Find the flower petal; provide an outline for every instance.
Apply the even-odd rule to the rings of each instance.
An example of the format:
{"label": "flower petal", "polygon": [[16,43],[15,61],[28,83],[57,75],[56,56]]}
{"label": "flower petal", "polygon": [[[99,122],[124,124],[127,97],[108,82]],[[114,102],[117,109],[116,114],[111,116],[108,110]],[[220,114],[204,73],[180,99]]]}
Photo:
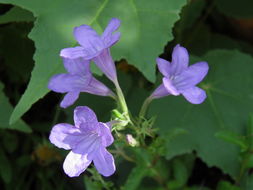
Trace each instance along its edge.
{"label": "flower petal", "polygon": [[189,67],[179,75],[174,78],[173,83],[179,91],[180,90],[184,90],[188,88],[190,88],[194,86],[203,80],[207,73],[209,68],[207,63],[205,62],[199,62],[195,64],[194,64]]}
{"label": "flower petal", "polygon": [[187,50],[186,49],[186,48],[179,46],[181,45],[176,45],[173,50],[172,55],[171,69],[171,73],[170,74],[175,76],[179,74],[187,68],[189,61],[189,55]]}
{"label": "flower petal", "polygon": [[116,18],[112,18],[106,28],[102,35],[102,38],[107,47],[109,47],[118,41],[120,37],[120,33],[118,32],[113,34],[113,32],[114,32],[119,28],[120,24],[120,20]]}
{"label": "flower petal", "polygon": [[60,106],[60,107],[65,108],[66,108],[71,105],[75,103],[74,102],[78,99],[80,92],[78,91],[74,91],[76,92],[69,92],[65,95],[63,100],[61,101]]}
{"label": "flower petal", "polygon": [[87,87],[83,89],[83,92],[87,92],[88,93],[97,95],[102,96],[108,96],[115,97],[115,94],[106,86],[95,78],[93,77],[92,77],[88,86],[85,86]]}
{"label": "flower petal", "polygon": [[167,91],[171,94],[175,96],[179,95],[180,94],[176,88],[173,84],[171,80],[168,78],[164,77],[163,80],[163,84]]}
{"label": "flower petal", "polygon": [[102,35],[102,38],[105,38],[106,36],[110,36],[111,34],[117,30],[118,30],[119,27],[121,22],[120,21],[118,18],[112,18],[109,22],[107,26]]}
{"label": "flower petal", "polygon": [[152,93],[150,97],[153,99],[155,99],[170,95],[170,94],[166,88],[165,87],[163,83],[161,85],[157,87],[153,93]]}
{"label": "flower petal", "polygon": [[97,122],[84,122],[82,123],[78,126],[82,132],[82,133],[87,134],[94,133],[98,133],[99,129],[99,123]]}
{"label": "flower petal", "polygon": [[116,33],[112,34],[109,40],[104,42],[106,46],[106,48],[108,48],[115,44],[118,40],[119,42],[120,36],[121,38],[121,33],[119,32],[114,32]]}
{"label": "flower petal", "polygon": [[108,127],[106,123],[99,122],[100,131],[99,131],[100,133],[99,134],[102,138],[102,145],[106,147],[111,145],[113,143],[114,139],[111,132],[110,128]]}
{"label": "flower petal", "polygon": [[75,126],[78,127],[83,123],[89,122],[91,123],[95,122],[93,123],[98,123],[98,121],[96,115],[89,107],[85,106],[79,106],[75,108],[74,113],[74,118]]}
{"label": "flower petal", "polygon": [[90,63],[90,61],[88,60],[86,60],[82,58],[71,59],[69,58],[63,58],[63,63],[66,70],[71,74],[76,74],[87,75],[91,75],[90,68],[89,69]]}
{"label": "flower petal", "polygon": [[157,58],[156,60],[158,67],[159,71],[163,74],[163,76],[169,77],[170,76],[171,68],[171,63],[166,60],[161,58]]}
{"label": "flower petal", "polygon": [[73,153],[71,150],[65,159],[63,166],[63,168],[66,174],[70,177],[76,177],[80,175],[81,173],[85,171],[90,164],[92,160],[86,155],[79,154]]}
{"label": "flower petal", "polygon": [[79,46],[71,48],[65,48],[61,50],[60,55],[62,57],[67,58],[74,59],[82,57],[85,57],[87,59],[89,58],[89,54],[85,50],[83,47]]}
{"label": "flower petal", "polygon": [[101,38],[94,29],[87,25],[82,25],[78,27],[75,27],[73,32],[75,38],[78,42],[87,52],[91,57],[91,55],[96,56],[103,48],[104,50],[105,46]]}
{"label": "flower petal", "polygon": [[60,148],[66,149],[67,150],[72,148],[76,146],[83,138],[83,137],[79,129],[69,124],[63,123],[62,123],[54,126],[51,131],[49,138],[51,143]]}
{"label": "flower petal", "polygon": [[80,91],[89,83],[91,75],[82,76],[70,74],[57,74],[59,75],[54,75],[50,80],[48,86],[48,88],[56,92],[63,93],[67,92]]}
{"label": "flower petal", "polygon": [[96,152],[99,148],[101,145],[101,137],[97,136],[99,135],[95,133],[93,133],[90,131],[86,133],[82,133],[84,138],[76,145],[74,149],[72,149],[73,152],[79,154],[87,154],[88,156],[89,159],[92,154],[93,156],[93,152]]}
{"label": "flower petal", "polygon": [[106,177],[112,175],[115,171],[116,170],[113,156],[103,147],[101,147],[94,155],[93,161],[95,166],[99,173]]}
{"label": "flower petal", "polygon": [[187,100],[188,101],[193,104],[201,104],[206,98],[206,94],[204,90],[200,88],[196,87],[192,87],[192,88],[187,89],[182,92],[183,95]]}
{"label": "flower petal", "polygon": [[117,79],[116,69],[115,66],[114,62],[111,57],[109,48],[105,49],[97,56],[93,59],[95,63],[99,68],[111,81],[115,82]]}

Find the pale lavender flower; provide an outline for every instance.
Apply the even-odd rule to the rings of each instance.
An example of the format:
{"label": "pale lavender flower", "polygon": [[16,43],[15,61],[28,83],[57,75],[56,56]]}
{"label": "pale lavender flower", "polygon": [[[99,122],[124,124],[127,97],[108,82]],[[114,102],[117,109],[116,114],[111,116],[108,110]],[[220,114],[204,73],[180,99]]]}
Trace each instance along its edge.
{"label": "pale lavender flower", "polygon": [[118,41],[120,37],[120,33],[115,31],[119,28],[120,24],[120,20],[116,18],[112,18],[101,36],[98,35],[96,31],[87,25],[82,25],[78,27],[74,28],[73,34],[75,38],[81,46],[79,46],[72,48],[66,48],[61,51],[60,56],[73,59],[81,57],[87,60],[93,60],[95,63],[107,77],[115,83],[117,80],[117,76],[116,72],[115,65],[111,57],[109,48]]}
{"label": "pale lavender flower", "polygon": [[154,91],[150,97],[152,99],[159,98],[164,96],[171,95],[177,96],[181,94],[192,104],[198,104],[202,103],[205,99],[206,95],[205,91],[198,87],[196,85],[203,80],[207,73],[209,68],[207,62],[198,62],[192,65],[188,66],[189,61],[189,57],[188,52],[183,46],[177,45],[174,49],[172,55],[172,61],[171,63],[161,58],[157,58],[157,63],[159,71],[163,74],[163,83]]}
{"label": "pale lavender flower", "polygon": [[91,163],[93,161],[94,164],[99,173],[104,176],[108,176],[112,175],[115,171],[114,157],[105,149],[113,143],[114,139],[111,133],[110,128],[107,123],[98,122],[97,118],[94,112],[89,108],[85,106],[80,106],[75,108],[74,113],[74,120],[75,124],[74,126],[69,124],[64,123],[58,124],[53,127],[49,138],[51,142],[56,146],[67,150],[71,150],[65,159],[63,166],[64,171],[68,176],[73,177],[79,176],[83,172],[84,172]]}
{"label": "pale lavender flower", "polygon": [[104,96],[109,96],[113,97],[115,96],[113,92],[102,83],[100,82],[92,76],[89,66],[89,61],[82,58],[71,59],[63,58],[64,67],[68,72],[69,73],[60,74],[53,76],[50,80],[48,86],[48,88],[56,92],[63,93],[67,93],[64,98],[61,102],[60,106],[64,108],[65,108],[71,105],[78,99],[80,92],[85,92],[97,95]]}

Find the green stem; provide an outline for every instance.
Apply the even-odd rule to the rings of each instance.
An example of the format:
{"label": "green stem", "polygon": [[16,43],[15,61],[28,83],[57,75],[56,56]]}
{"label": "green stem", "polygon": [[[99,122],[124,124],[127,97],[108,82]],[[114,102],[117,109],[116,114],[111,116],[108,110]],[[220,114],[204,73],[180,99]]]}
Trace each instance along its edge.
{"label": "green stem", "polygon": [[152,100],[149,96],[148,98],[146,98],[141,108],[139,115],[140,119],[144,117],[145,117],[147,110],[149,105]]}
{"label": "green stem", "polygon": [[118,82],[119,81],[115,81],[114,83],[116,88],[116,92],[118,97],[119,104],[122,110],[124,115],[126,116],[129,121],[130,121],[128,109],[124,96],[123,92],[122,91]]}

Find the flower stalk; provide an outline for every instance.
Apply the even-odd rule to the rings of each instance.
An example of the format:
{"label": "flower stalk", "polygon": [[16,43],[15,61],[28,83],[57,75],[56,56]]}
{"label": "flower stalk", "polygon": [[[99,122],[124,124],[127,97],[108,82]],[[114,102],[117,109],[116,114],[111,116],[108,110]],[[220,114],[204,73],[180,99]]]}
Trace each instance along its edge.
{"label": "flower stalk", "polygon": [[152,99],[153,98],[149,97],[147,98],[146,98],[142,106],[140,111],[139,116],[140,119],[145,117],[149,104],[151,103]]}
{"label": "flower stalk", "polygon": [[119,82],[118,84],[118,80],[117,79],[114,83],[116,88],[116,91],[118,99],[118,103],[123,113],[123,114],[126,118],[128,122],[132,121],[130,120],[128,108],[126,103],[124,95],[121,88],[120,87]]}

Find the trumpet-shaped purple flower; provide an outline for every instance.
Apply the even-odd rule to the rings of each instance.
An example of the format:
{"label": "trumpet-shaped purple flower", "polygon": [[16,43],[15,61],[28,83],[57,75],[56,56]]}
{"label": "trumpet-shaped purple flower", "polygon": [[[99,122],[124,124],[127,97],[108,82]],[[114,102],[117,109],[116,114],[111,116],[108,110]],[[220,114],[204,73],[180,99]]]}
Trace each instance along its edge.
{"label": "trumpet-shaped purple flower", "polygon": [[74,32],[73,33],[75,38],[81,46],[79,46],[72,48],[66,48],[61,51],[60,56],[73,59],[81,57],[87,60],[91,60],[92,59],[95,63],[108,78],[114,82],[118,81],[117,80],[115,65],[111,57],[109,48],[119,40],[120,36],[120,32],[114,32],[120,27],[120,21],[116,18],[112,18],[109,23],[105,30],[101,36],[98,35],[96,31],[87,25],[82,25],[78,27],[74,28]]}
{"label": "trumpet-shaped purple flower", "polygon": [[69,124],[64,123],[58,124],[53,127],[49,138],[51,142],[56,146],[67,150],[71,150],[65,159],[63,166],[64,171],[68,176],[73,177],[79,176],[83,172],[84,172],[89,165],[93,162],[98,172],[104,176],[108,176],[112,175],[115,171],[115,167],[114,160],[113,156],[105,149],[112,144],[114,140],[110,130],[110,126],[106,123],[98,122],[97,118],[94,112],[89,108],[85,106],[79,106],[74,111],[74,119],[75,125],[73,126]]}
{"label": "trumpet-shaped purple flower", "polygon": [[203,80],[207,73],[209,68],[207,62],[199,62],[192,65],[188,66],[189,61],[189,57],[188,52],[183,46],[177,45],[174,49],[172,55],[172,61],[171,63],[161,58],[157,58],[157,63],[159,71],[163,74],[163,83],[154,91],[150,97],[154,99],[154,98],[158,98],[169,95],[173,95],[177,96],[181,94],[192,104],[198,104],[202,103],[205,99],[206,95],[205,91],[198,87],[196,85]]}
{"label": "trumpet-shaped purple flower", "polygon": [[71,105],[78,99],[80,92],[86,92],[97,95],[104,96],[109,96],[113,97],[115,96],[113,92],[102,83],[95,79],[92,75],[90,71],[89,65],[89,61],[82,58],[71,59],[63,58],[64,67],[68,72],[69,73],[60,74],[53,76],[50,80],[48,86],[48,88],[56,92],[63,93],[67,93],[62,101],[60,105],[61,107],[65,108]]}

